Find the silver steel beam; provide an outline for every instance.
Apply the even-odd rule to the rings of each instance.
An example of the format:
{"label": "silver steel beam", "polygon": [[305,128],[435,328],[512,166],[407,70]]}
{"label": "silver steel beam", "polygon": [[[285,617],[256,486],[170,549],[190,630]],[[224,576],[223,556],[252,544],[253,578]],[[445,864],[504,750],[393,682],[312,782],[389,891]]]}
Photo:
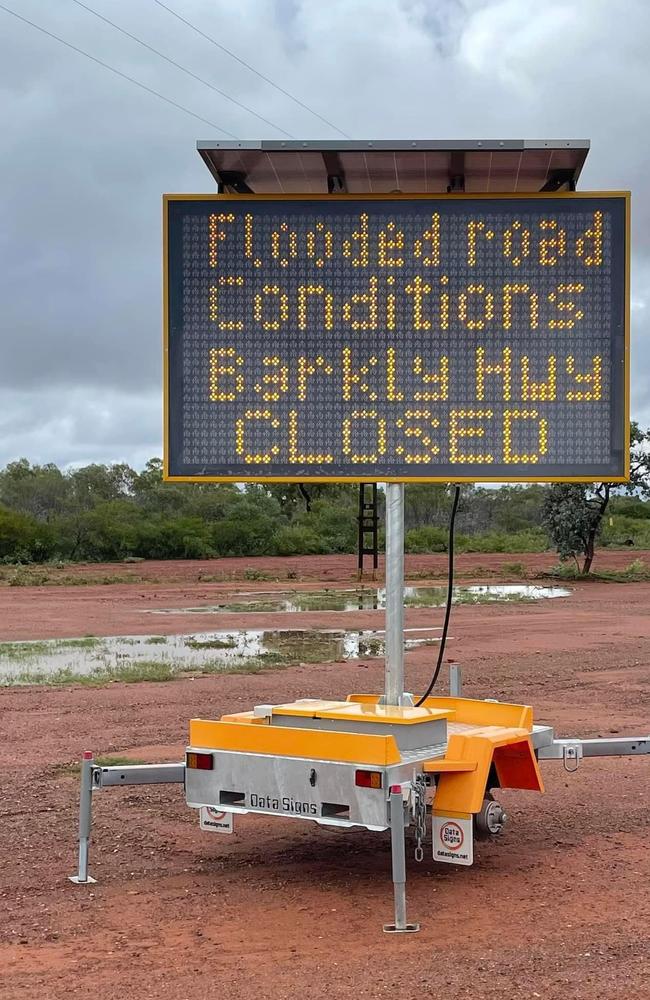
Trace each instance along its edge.
{"label": "silver steel beam", "polygon": [[81,763],[80,796],[78,842],[78,871],[76,875],[68,877],[70,881],[76,884],[94,884],[95,880],[88,874],[89,845],[92,820],[92,779],[95,766],[93,753],[85,750]]}
{"label": "silver steel beam", "polygon": [[389,705],[399,705],[403,702],[404,688],[404,483],[386,483],[386,558],[385,562],[386,590],[385,635],[385,703]]}
{"label": "silver steel beam", "polygon": [[175,763],[141,765],[113,766],[103,767],[95,765],[93,769],[93,785],[94,789],[124,785],[135,785],[169,783],[184,783],[185,777],[185,763]]}
{"label": "silver steel beam", "polygon": [[416,932],[420,929],[418,923],[408,923],[406,917],[406,875],[404,802],[402,792],[402,785],[393,785],[390,790],[389,805],[390,815],[392,869],[392,877],[394,889],[394,923],[383,925],[384,932],[403,933]]}
{"label": "silver steel beam", "polygon": [[642,737],[599,738],[587,739],[554,739],[550,745],[539,747],[538,756],[540,760],[565,759],[569,756],[575,759],[587,757],[626,756],[646,755],[650,754],[650,736]]}

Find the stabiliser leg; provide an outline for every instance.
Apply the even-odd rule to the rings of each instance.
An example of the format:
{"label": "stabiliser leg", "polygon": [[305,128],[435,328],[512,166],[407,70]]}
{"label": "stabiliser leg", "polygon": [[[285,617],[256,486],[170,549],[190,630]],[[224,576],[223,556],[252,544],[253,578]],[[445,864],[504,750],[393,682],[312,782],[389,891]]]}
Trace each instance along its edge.
{"label": "stabiliser leg", "polygon": [[385,933],[410,933],[419,931],[420,927],[419,923],[408,923],[406,919],[406,869],[404,805],[401,785],[391,786],[389,799],[392,859],[392,875],[394,891],[394,923],[382,925]]}
{"label": "stabiliser leg", "polygon": [[92,751],[85,751],[81,763],[80,802],[79,815],[78,856],[78,874],[69,877],[70,881],[76,884],[94,884],[95,880],[88,873],[88,861],[92,814],[92,777],[94,765],[94,759]]}

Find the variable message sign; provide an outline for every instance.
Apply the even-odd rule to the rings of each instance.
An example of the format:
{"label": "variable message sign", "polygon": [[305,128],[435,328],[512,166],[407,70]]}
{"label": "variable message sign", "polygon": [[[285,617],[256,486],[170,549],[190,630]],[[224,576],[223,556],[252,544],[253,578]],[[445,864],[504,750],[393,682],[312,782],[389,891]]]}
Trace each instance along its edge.
{"label": "variable message sign", "polygon": [[165,196],[165,241],[166,479],[292,480],[551,481],[563,479],[624,481],[628,473],[628,253],[629,197],[624,194],[551,194],[527,196],[253,197]]}

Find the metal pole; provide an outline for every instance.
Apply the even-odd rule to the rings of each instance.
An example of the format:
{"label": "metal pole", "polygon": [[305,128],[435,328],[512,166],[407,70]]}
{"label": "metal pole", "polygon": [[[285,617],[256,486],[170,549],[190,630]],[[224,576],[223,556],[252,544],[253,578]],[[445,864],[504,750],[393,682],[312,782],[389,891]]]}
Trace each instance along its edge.
{"label": "metal pole", "polygon": [[449,693],[450,697],[458,698],[462,697],[462,673],[460,665],[453,661],[450,661],[449,666]]}
{"label": "metal pole", "polygon": [[385,649],[385,703],[389,705],[399,705],[403,702],[404,688],[404,483],[386,483],[386,572]]}
{"label": "metal pole", "polygon": [[84,751],[81,767],[79,821],[78,874],[68,878],[75,884],[92,884],[96,881],[88,873],[88,860],[92,815],[92,776],[94,764],[94,759],[92,751]]}
{"label": "metal pole", "polygon": [[408,923],[406,919],[406,870],[404,806],[401,785],[393,785],[390,790],[389,806],[390,810],[391,845],[392,861],[392,875],[394,891],[394,923],[383,925],[384,932],[395,932],[402,933],[419,931],[419,923]]}

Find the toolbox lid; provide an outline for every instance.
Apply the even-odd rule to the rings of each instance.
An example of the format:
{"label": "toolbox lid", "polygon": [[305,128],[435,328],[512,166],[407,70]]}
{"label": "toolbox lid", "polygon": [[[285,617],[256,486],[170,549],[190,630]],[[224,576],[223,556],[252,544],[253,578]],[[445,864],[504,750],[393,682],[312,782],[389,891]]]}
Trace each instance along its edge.
{"label": "toolbox lid", "polygon": [[272,706],[272,717],[297,717],[317,719],[326,719],[366,723],[394,725],[416,725],[450,718],[454,713],[453,708],[435,708],[354,703],[343,701],[332,701],[317,699],[305,699],[286,704]]}

